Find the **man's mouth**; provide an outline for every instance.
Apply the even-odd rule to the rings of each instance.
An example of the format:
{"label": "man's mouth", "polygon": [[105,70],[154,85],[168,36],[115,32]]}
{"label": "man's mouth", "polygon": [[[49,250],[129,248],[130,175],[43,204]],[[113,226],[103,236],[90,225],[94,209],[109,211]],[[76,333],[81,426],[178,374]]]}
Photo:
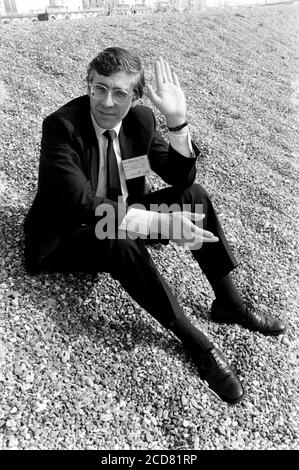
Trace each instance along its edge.
{"label": "man's mouth", "polygon": [[110,113],[102,111],[98,111],[101,115],[106,116],[115,116],[115,113]]}

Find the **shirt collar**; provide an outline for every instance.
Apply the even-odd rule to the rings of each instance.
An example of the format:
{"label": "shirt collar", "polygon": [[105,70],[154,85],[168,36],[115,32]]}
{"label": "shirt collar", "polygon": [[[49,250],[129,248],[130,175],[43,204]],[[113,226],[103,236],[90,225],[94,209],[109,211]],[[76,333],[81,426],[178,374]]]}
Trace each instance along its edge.
{"label": "shirt collar", "polygon": [[[99,139],[107,129],[100,127],[97,123],[92,113],[91,112],[91,116],[92,122],[94,126],[97,137]],[[122,120],[119,124],[112,129],[116,132],[117,138],[118,138],[120,130],[122,124]]]}

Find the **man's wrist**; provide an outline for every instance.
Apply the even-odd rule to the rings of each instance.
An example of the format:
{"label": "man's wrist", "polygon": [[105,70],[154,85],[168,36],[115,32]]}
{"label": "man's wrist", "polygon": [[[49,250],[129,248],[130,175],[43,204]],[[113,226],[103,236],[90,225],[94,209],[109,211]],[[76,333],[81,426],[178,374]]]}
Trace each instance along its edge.
{"label": "man's wrist", "polygon": [[168,130],[171,132],[176,132],[174,133],[180,132],[185,129],[185,134],[187,134],[186,129],[187,125],[188,127],[188,123],[186,120],[184,123],[178,126],[174,127],[169,127],[168,125]]}
{"label": "man's wrist", "polygon": [[158,216],[158,231],[160,235],[164,238],[168,239],[169,238],[170,226],[170,220],[169,213],[159,213]]}
{"label": "man's wrist", "polygon": [[186,124],[187,120],[186,115],[177,115],[173,116],[166,116],[166,119],[167,127],[171,129],[172,128],[176,128],[181,126],[184,124]]}

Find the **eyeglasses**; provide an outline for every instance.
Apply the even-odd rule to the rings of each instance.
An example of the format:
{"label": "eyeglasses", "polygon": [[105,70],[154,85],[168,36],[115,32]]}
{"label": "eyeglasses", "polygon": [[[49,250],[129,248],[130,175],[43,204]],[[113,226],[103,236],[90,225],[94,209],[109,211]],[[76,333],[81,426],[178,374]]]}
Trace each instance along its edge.
{"label": "eyeglasses", "polygon": [[[94,98],[100,101],[103,101],[106,97],[109,90],[109,88],[103,85],[97,84],[92,85],[94,84],[89,83],[90,90],[93,97]],[[117,104],[124,104],[128,99],[130,97],[133,95],[133,92],[128,92],[124,90],[120,89],[113,89],[111,90],[111,94],[113,101]]]}

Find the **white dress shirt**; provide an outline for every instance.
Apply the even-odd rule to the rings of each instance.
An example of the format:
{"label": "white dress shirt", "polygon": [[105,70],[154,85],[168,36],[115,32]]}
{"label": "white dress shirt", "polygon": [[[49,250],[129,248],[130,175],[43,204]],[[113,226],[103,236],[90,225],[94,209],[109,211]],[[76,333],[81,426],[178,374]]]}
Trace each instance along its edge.
{"label": "white dress shirt", "polygon": [[[127,230],[142,235],[148,235],[152,223],[157,224],[157,213],[145,210],[133,208],[129,208],[128,212],[119,227],[122,230]],[[95,129],[98,142],[100,158],[98,184],[96,194],[98,196],[106,197],[107,193],[107,153],[108,139],[102,134],[107,130],[100,127],[96,122],[91,112],[92,121]],[[191,137],[187,126],[178,132],[169,132],[169,141],[173,148],[179,153],[187,158],[195,158],[191,142]],[[119,139],[119,134],[121,127],[122,121],[113,129],[116,133],[116,137],[113,141],[113,145],[116,157],[119,173],[121,187],[124,203],[128,196],[128,192],[125,175],[122,163],[121,153]]]}

